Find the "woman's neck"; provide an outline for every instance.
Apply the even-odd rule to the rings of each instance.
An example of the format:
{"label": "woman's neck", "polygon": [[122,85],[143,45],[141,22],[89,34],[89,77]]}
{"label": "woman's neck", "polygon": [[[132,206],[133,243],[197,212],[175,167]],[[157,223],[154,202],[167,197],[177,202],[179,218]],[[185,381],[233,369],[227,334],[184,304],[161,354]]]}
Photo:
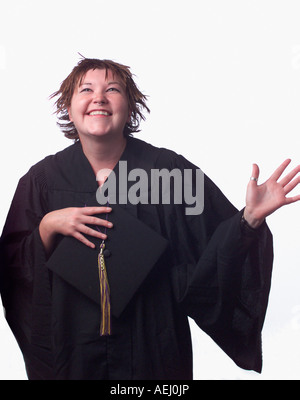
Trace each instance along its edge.
{"label": "woman's neck", "polygon": [[95,140],[87,140],[84,138],[80,138],[81,145],[84,153],[91,165],[96,176],[99,170],[109,169],[113,170],[115,166],[118,162],[126,146],[127,139],[123,136],[122,137],[112,138],[92,138]]}

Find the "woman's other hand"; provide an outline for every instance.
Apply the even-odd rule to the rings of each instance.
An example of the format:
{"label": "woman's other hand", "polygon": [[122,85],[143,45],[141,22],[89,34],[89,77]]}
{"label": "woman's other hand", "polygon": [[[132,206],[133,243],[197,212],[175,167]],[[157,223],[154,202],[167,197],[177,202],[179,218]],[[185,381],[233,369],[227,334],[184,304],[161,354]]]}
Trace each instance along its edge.
{"label": "woman's other hand", "polygon": [[102,231],[106,228],[110,228],[113,226],[111,222],[107,221],[106,216],[102,219],[93,215],[98,214],[106,214],[112,211],[110,207],[72,207],[53,211],[45,215],[40,224],[39,229],[41,238],[47,253],[51,252],[54,242],[55,237],[57,234],[61,234],[65,236],[71,236],[92,248],[96,246],[84,236],[87,235],[101,239],[106,239],[107,235],[98,229],[91,228],[86,225],[94,225],[103,227]]}

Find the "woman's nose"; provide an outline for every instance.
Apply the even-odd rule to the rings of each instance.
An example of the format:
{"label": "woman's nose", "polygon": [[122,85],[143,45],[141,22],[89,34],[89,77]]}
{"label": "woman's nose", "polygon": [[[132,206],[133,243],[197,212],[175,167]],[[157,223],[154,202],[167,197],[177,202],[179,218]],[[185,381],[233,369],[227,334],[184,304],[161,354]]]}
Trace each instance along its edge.
{"label": "woman's nose", "polygon": [[94,99],[94,103],[97,104],[105,104],[107,103],[107,99],[104,93],[102,93],[98,92],[100,93],[95,93]]}

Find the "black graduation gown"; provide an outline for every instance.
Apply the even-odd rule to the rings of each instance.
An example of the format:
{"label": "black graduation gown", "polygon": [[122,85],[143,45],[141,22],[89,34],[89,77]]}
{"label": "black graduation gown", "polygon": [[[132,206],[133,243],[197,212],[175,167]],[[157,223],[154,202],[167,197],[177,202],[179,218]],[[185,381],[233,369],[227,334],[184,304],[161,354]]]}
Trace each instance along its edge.
{"label": "black graduation gown", "polygon": [[[188,320],[188,315],[242,368],[262,371],[261,335],[269,294],[273,256],[272,236],[265,222],[256,232],[250,232],[241,225],[242,211],[237,211],[206,175],[204,182],[204,212],[199,215],[186,215],[184,206],[176,204],[110,204],[113,210],[109,217],[115,227],[108,231],[107,245],[111,253],[106,262],[111,292],[112,314],[112,335],[99,336],[100,310],[97,259],[100,241],[91,238],[98,248],[91,249],[71,237],[59,237],[53,253],[47,259],[39,234],[38,226],[43,216],[50,211],[67,207],[82,207],[86,205],[99,205],[95,196],[98,185],[92,169],[78,141],[64,150],[37,163],[19,182],[1,238],[1,293],[7,320],[18,342],[23,354],[29,379],[192,379],[192,348]],[[127,169],[142,168],[150,173],[151,169],[192,169],[195,174],[196,167],[181,156],[169,150],[156,148],[136,138],[129,138],[121,160],[127,161]],[[114,170],[118,177],[118,164]]]}

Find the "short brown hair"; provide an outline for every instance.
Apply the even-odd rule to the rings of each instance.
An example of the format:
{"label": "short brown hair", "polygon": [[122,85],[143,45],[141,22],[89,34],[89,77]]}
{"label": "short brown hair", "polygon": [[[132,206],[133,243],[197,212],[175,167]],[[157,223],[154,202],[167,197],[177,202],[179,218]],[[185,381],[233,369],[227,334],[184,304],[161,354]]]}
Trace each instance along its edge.
{"label": "short brown hair", "polygon": [[69,119],[68,109],[70,106],[74,90],[78,82],[80,83],[85,75],[89,70],[102,69],[106,69],[106,75],[109,69],[115,75],[117,75],[121,80],[125,87],[129,105],[131,112],[131,117],[130,122],[126,123],[123,132],[124,136],[130,136],[134,132],[139,132],[140,119],[145,120],[143,109],[150,113],[150,111],[146,104],[147,96],[140,91],[134,81],[129,67],[110,60],[104,60],[84,58],[83,57],[73,69],[66,79],[61,84],[60,89],[51,95],[50,99],[59,96],[59,97],[55,103],[56,109],[55,113],[58,115],[59,122],[57,123],[67,138],[78,140],[79,136],[75,126]]}

